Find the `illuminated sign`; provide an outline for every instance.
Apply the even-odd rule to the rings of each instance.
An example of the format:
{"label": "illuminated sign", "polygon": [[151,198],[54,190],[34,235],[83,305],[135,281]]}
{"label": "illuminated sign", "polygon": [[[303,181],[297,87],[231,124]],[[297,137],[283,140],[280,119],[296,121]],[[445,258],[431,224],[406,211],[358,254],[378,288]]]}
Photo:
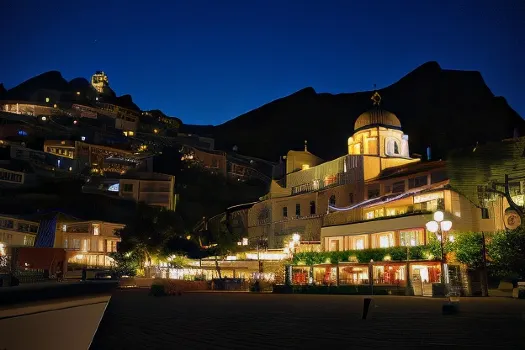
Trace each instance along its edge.
{"label": "illuminated sign", "polygon": [[26,131],[23,130],[19,130],[18,133],[18,135],[22,136],[26,136],[28,135]]}
{"label": "illuminated sign", "polygon": [[505,215],[505,224],[508,229],[514,229],[518,228],[521,224],[521,219],[517,212],[516,211],[507,209]]}
{"label": "illuminated sign", "polygon": [[443,198],[443,192],[434,192],[436,193],[431,193],[419,195],[414,196],[414,203],[421,203],[430,201]]}
{"label": "illuminated sign", "polygon": [[117,184],[114,184],[110,186],[109,185],[108,191],[115,192],[119,192],[119,183],[115,183]]}

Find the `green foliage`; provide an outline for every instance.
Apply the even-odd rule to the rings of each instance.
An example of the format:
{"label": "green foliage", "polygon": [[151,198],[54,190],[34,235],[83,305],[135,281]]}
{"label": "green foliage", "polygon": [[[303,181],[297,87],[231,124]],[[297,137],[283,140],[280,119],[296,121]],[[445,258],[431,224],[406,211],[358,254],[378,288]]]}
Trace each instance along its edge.
{"label": "green foliage", "polygon": [[[432,233],[429,237],[428,246],[428,251],[433,258],[440,261],[442,252],[441,251],[441,241],[437,239],[436,235]],[[443,254],[448,254],[454,251],[455,249],[455,243],[451,242],[448,239],[443,242]],[[444,238],[447,238],[446,234]]]}
{"label": "green foliage", "polygon": [[[312,265],[326,263],[350,262],[369,263],[371,260],[376,261],[383,261],[388,255],[392,261],[405,261],[407,258],[407,247],[391,247],[389,248],[382,248],[359,250],[354,250],[330,252],[304,252],[296,253],[293,257],[293,263],[296,264]],[[429,247],[425,246],[417,246],[415,247],[408,247],[408,256],[410,260],[418,260],[427,259],[429,250]]]}
{"label": "green foliage", "polygon": [[483,254],[482,250],[483,244],[483,235],[479,232],[463,232],[465,233],[455,234],[454,250],[456,259],[459,262],[468,265],[469,268],[474,269],[480,269],[483,265]]}
{"label": "green foliage", "polygon": [[137,256],[132,254],[127,255],[119,252],[110,253],[110,257],[114,258],[115,264],[113,268],[113,272],[119,277],[126,275],[129,276],[135,276],[138,268],[139,268],[139,260]]}
{"label": "green foliage", "polygon": [[129,253],[136,257],[139,265],[143,266],[146,261],[151,262],[152,257],[161,255],[166,252],[163,249],[167,242],[175,237],[184,235],[184,230],[181,218],[177,213],[162,208],[152,207],[140,202],[136,207],[135,213],[127,223],[123,229],[117,231],[117,235],[121,237],[122,240],[119,246],[119,252],[125,254]]}
{"label": "green foliage", "polygon": [[508,277],[521,279],[525,279],[525,230],[522,226],[514,230],[500,232],[494,235],[487,247],[491,263],[491,268],[494,274],[503,277]]}

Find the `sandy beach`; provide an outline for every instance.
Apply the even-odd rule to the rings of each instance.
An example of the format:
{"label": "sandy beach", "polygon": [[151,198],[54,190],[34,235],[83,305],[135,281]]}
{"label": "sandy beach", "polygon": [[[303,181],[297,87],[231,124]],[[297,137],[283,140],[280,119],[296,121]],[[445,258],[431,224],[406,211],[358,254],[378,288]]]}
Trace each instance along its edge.
{"label": "sandy beach", "polygon": [[517,349],[525,347],[525,303],[520,300],[500,298],[465,298],[461,300],[461,312],[456,315],[445,316],[441,314],[442,299],[375,296],[369,316],[365,321],[361,319],[364,296],[290,295],[258,294],[252,293],[188,293],[181,296],[150,297],[147,290],[130,289],[115,291],[90,349],[314,349],[337,346],[342,348],[363,349],[373,348],[406,349],[470,348],[483,349]]}

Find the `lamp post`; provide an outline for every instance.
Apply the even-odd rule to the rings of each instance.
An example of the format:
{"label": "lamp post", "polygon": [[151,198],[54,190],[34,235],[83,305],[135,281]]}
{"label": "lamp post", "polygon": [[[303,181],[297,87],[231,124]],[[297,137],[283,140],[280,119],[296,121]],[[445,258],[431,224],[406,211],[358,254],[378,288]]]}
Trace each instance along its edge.
{"label": "lamp post", "polygon": [[441,211],[436,211],[433,216],[434,220],[430,221],[426,224],[426,228],[429,232],[436,233],[437,238],[440,240],[441,256],[441,283],[445,284],[447,279],[445,277],[445,270],[446,256],[444,252],[444,234],[452,228],[452,222],[448,220],[444,220],[444,213]]}

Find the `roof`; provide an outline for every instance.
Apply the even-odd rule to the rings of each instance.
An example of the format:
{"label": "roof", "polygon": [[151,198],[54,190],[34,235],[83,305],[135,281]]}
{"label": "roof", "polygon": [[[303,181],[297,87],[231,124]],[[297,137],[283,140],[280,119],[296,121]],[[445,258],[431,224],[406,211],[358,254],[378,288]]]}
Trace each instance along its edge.
{"label": "roof", "polygon": [[368,181],[373,182],[377,180],[384,180],[394,178],[407,176],[412,175],[418,173],[425,172],[438,169],[445,169],[446,165],[446,161],[439,161],[423,162],[419,162],[411,163],[404,165],[396,167],[388,168],[384,170],[376,177]]}
{"label": "roof", "polygon": [[401,129],[401,124],[399,120],[395,114],[377,107],[375,107],[370,110],[363,113],[358,117],[354,125],[354,131],[376,126],[380,126],[397,129]]}

